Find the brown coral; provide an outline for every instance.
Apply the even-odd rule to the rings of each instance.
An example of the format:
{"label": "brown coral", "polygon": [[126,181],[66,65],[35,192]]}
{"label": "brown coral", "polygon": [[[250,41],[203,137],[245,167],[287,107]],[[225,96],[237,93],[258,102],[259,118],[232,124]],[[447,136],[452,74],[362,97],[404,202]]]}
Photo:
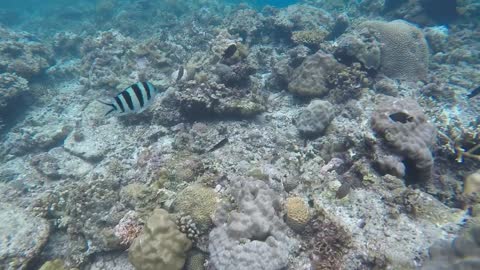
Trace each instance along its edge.
{"label": "brown coral", "polygon": [[302,198],[298,197],[288,197],[285,203],[286,218],[286,222],[291,228],[297,232],[302,232],[304,228],[310,219],[310,215],[308,206]]}

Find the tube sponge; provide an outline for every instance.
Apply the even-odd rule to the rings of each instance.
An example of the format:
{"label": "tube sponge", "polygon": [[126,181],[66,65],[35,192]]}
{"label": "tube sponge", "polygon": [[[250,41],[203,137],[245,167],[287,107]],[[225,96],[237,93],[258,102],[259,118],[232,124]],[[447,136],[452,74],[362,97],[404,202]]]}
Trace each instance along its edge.
{"label": "tube sponge", "polygon": [[168,212],[162,209],[155,209],[152,215],[148,220],[141,235],[135,240],[129,249],[129,260],[134,266],[136,270],[155,270],[159,269],[166,270],[181,270],[186,260],[186,252],[191,248],[191,242],[186,235],[180,232],[175,224],[170,218]]}

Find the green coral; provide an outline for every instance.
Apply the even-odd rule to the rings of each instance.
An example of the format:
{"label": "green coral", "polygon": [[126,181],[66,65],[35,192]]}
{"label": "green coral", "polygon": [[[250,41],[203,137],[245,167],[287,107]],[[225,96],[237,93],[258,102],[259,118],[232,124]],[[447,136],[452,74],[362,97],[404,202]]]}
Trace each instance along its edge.
{"label": "green coral", "polygon": [[174,211],[190,216],[196,224],[199,230],[202,232],[206,231],[212,224],[211,217],[216,209],[218,200],[217,193],[213,189],[209,188],[196,184],[188,186],[177,195],[177,199],[174,203]]}

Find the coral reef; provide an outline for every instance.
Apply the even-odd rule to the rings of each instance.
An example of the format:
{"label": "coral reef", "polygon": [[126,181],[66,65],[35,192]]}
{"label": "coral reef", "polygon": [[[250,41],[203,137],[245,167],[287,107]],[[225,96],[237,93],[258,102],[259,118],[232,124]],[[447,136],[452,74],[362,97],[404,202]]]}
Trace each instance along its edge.
{"label": "coral reef", "polygon": [[137,270],[151,270],[155,269],[176,270],[180,270],[184,265],[186,258],[186,252],[191,248],[191,243],[186,236],[177,229],[176,225],[169,216],[168,212],[162,209],[155,209],[153,213],[146,223],[143,231],[137,239],[133,243],[129,249],[129,260],[134,265]]}
{"label": "coral reef", "polygon": [[[371,119],[372,127],[375,132],[384,139],[386,144],[392,148],[396,154],[401,156],[402,160],[406,166],[405,175],[410,170],[408,177],[412,177],[411,181],[418,183],[430,180],[432,176],[433,159],[431,150],[435,142],[435,129],[433,125],[429,123],[427,118],[415,100],[407,99],[400,99],[384,96],[379,99],[378,106]],[[398,175],[398,172],[394,173]]]}
{"label": "coral reef", "polygon": [[288,265],[288,256],[292,247],[292,240],[286,234],[285,225],[278,215],[280,201],[277,195],[262,181],[253,179],[236,179],[231,194],[234,198],[238,208],[230,213],[228,219],[223,210],[217,211],[215,227],[209,234],[209,244],[210,260],[214,268],[219,270],[228,269],[280,269]]}
{"label": "coral reef", "polygon": [[19,76],[23,77],[28,80],[36,76],[42,75],[42,74],[49,66],[53,64],[53,53],[50,47],[47,46],[42,43],[35,41],[34,37],[27,33],[19,34],[8,30],[4,28],[0,28],[0,35],[3,37],[0,41],[0,72],[15,73]]}
{"label": "coral reef", "polygon": [[0,76],[0,119],[3,118],[3,115],[8,115],[7,107],[14,108],[16,103],[22,103],[18,99],[25,93],[29,90],[28,82],[24,78],[20,77],[13,73],[1,73]]}

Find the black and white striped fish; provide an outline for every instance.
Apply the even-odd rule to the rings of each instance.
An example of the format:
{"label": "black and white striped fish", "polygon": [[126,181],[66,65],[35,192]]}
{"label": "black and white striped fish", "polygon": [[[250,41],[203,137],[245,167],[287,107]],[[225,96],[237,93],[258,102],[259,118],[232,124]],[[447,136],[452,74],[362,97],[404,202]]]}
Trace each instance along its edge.
{"label": "black and white striped fish", "polygon": [[100,101],[101,103],[111,107],[111,108],[105,115],[105,116],[113,112],[122,115],[122,114],[139,113],[146,109],[150,104],[154,98],[158,91],[150,82],[138,82],[128,87],[114,97],[111,103]]}

